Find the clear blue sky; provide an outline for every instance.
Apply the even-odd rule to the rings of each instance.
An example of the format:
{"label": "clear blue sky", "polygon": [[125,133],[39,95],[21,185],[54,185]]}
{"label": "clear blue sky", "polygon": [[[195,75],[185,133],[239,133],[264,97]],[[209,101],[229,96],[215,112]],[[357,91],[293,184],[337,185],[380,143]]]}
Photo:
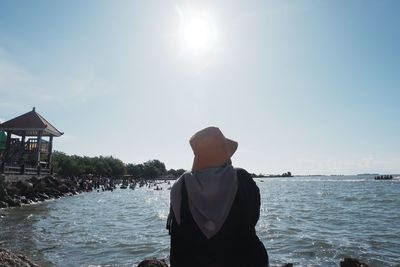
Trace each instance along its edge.
{"label": "clear blue sky", "polygon": [[4,1],[0,2],[0,121],[7,120],[28,111],[33,107],[66,135],[55,140],[55,149],[78,155],[112,155],[126,162],[138,163],[151,159],[160,159],[170,168],[190,168],[193,156],[187,141],[195,131],[210,125],[219,126],[226,136],[239,141],[239,148],[233,159],[234,164],[254,172],[273,173],[316,174],[377,172],[382,173],[400,173],[400,5],[399,1],[166,1]]}

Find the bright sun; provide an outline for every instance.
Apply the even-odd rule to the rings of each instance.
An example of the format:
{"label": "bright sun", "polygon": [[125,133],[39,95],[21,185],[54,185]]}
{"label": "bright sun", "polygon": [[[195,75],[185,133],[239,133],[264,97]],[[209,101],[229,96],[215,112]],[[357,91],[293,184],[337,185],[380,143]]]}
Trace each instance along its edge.
{"label": "bright sun", "polygon": [[186,25],[184,25],[183,34],[184,41],[186,45],[194,49],[199,49],[207,44],[211,36],[211,31],[209,23],[205,19],[199,18],[193,18],[186,22]]}
{"label": "bright sun", "polygon": [[206,52],[215,45],[217,38],[217,34],[216,29],[211,16],[205,13],[186,12],[181,14],[181,35],[183,46],[185,50],[189,50],[196,53],[202,53]]}

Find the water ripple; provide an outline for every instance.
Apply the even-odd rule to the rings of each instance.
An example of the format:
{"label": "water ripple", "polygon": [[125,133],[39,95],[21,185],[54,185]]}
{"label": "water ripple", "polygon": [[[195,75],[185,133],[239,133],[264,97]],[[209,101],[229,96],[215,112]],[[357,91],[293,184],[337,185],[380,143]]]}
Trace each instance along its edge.
{"label": "water ripple", "polygon": [[[340,259],[344,257],[357,257],[373,266],[400,266],[400,197],[400,183],[396,181],[374,181],[372,177],[303,177],[257,180],[262,200],[257,232],[269,251],[272,267],[287,262],[292,262],[298,266],[337,266]],[[117,190],[113,192],[94,192],[29,206],[1,211],[5,214],[0,219],[0,242],[3,246],[22,251],[45,266],[130,266],[147,257],[167,257],[169,253],[169,237],[164,225],[169,211],[169,191],[139,188],[135,190]]]}

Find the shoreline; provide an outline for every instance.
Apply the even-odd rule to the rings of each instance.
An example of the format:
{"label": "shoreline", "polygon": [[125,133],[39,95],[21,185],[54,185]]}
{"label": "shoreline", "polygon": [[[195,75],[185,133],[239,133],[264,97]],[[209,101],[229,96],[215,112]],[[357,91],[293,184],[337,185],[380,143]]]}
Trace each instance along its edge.
{"label": "shoreline", "polygon": [[97,176],[72,177],[50,176],[51,175],[41,177],[31,176],[10,176],[0,175],[0,210],[3,209],[33,204],[53,199],[58,199],[67,196],[72,196],[87,192],[98,191],[113,191],[116,189],[132,189],[145,186],[149,187],[154,187],[154,190],[161,190],[158,186],[159,181],[168,181],[169,184],[171,180],[159,179],[135,179],[131,177],[117,178],[109,178]]}

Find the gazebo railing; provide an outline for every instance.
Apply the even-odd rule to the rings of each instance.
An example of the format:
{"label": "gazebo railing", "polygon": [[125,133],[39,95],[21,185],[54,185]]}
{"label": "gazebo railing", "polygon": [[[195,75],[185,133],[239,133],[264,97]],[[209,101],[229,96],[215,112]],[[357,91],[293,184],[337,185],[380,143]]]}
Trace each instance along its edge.
{"label": "gazebo railing", "polygon": [[49,175],[53,174],[52,168],[44,168],[40,166],[34,167],[35,166],[15,165],[7,164],[3,162],[1,165],[1,170],[0,168],[1,173],[8,174],[14,174],[35,175]]}
{"label": "gazebo railing", "polygon": [[[24,150],[26,151],[33,152],[37,150],[38,144],[37,138],[30,138],[25,142],[24,146]],[[49,151],[49,141],[45,140],[41,140],[40,151],[42,153],[48,153]],[[12,138],[10,144],[11,147],[18,148],[20,147],[21,141],[19,138]]]}
{"label": "gazebo railing", "polygon": [[[25,144],[25,150],[28,151],[36,151],[38,145],[37,140],[36,138],[29,138]],[[41,144],[40,149],[41,153],[48,153],[49,149],[49,142],[45,140],[41,140]]]}

